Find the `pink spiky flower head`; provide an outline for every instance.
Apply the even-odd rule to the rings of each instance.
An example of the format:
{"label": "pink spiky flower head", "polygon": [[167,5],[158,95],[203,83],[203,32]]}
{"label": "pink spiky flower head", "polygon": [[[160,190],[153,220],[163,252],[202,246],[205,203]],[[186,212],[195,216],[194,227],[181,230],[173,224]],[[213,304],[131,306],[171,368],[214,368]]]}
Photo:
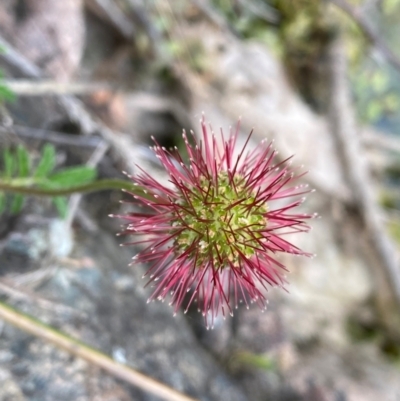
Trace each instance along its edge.
{"label": "pink spiky flower head", "polygon": [[156,299],[163,300],[168,296],[176,312],[182,304],[186,305],[185,312],[194,301],[205,318],[207,326],[213,325],[215,316],[232,312],[239,302],[250,303],[255,302],[264,310],[267,302],[262,290],[272,286],[284,286],[285,266],[276,259],[278,253],[285,253],[310,256],[286,240],[286,234],[309,231],[309,226],[305,222],[311,215],[292,212],[304,199],[299,196],[310,191],[296,182],[304,173],[296,173],[289,160],[277,162],[272,144],[262,141],[258,147],[251,151],[246,150],[251,133],[236,158],[234,153],[240,125],[226,140],[221,131],[221,140],[218,144],[215,135],[208,130],[203,117],[201,122],[203,140],[197,141],[193,134],[194,145],[190,144],[184,131],[183,135],[189,160],[186,164],[176,150],[172,154],[155,141],[154,152],[169,176],[170,186],[165,186],[143,170],[132,178],[137,186],[145,191],[141,195],[132,193],[135,200],[147,207],[144,212],[133,212],[126,216],[120,216],[128,222],[122,234],[141,236],[134,244],[141,244],[144,248],[134,258],[134,262],[151,263],[146,275],[155,289],[149,301]]}

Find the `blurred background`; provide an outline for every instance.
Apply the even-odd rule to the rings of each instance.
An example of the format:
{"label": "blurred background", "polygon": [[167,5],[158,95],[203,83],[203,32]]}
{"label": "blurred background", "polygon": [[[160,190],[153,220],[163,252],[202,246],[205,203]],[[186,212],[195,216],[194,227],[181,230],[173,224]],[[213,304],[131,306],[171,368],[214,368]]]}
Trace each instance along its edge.
{"label": "blurred background", "polygon": [[[0,178],[7,179],[7,161],[18,148],[37,165],[45,153],[52,154],[55,171],[79,165],[96,171],[98,178],[125,178],[121,171],[135,173],[138,165],[163,180],[157,161],[149,149],[152,135],[164,146],[182,148],[182,129],[198,131],[202,111],[215,130],[228,131],[240,117],[243,136],[254,128],[253,147],[263,138],[273,139],[282,159],[294,154],[294,163],[309,170],[303,182],[316,190],[304,203],[304,211],[322,216],[312,221],[312,232],[292,238],[302,248],[317,255],[312,259],[289,257],[281,258],[290,270],[288,290],[270,289],[268,311],[239,309],[233,318],[217,320],[214,330],[207,331],[198,312],[172,317],[172,310],[164,303],[145,303],[152,289],[144,288],[144,266],[127,266],[138,249],[118,247],[119,222],[107,215],[131,210],[132,206],[118,203],[123,197],[120,191],[108,191],[51,200],[38,197],[13,197],[0,192],[0,300],[85,342],[122,362],[199,400],[304,401],[400,401],[400,48],[400,0],[2,0],[0,7]],[[113,377],[102,370],[0,320],[0,400],[105,400],[157,400],[154,396]]]}

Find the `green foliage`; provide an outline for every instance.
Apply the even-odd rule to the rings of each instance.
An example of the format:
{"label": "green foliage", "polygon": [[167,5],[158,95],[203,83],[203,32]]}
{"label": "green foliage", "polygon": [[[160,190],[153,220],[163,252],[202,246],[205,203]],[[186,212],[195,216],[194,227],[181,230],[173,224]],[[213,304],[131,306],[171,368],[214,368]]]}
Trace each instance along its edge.
{"label": "green foliage", "polygon": [[398,221],[390,221],[388,224],[388,229],[391,236],[397,244],[400,244],[400,222]]}
{"label": "green foliage", "polygon": [[237,16],[237,5],[233,2],[230,0],[213,0],[212,2],[214,7],[215,7],[227,18],[231,21],[235,19]]}
{"label": "green foliage", "polygon": [[53,203],[55,206],[59,214],[62,218],[65,218],[67,214],[68,208],[68,202],[66,197],[58,196],[53,198]]}
{"label": "green foliage", "polygon": [[366,63],[355,68],[351,72],[351,79],[356,101],[356,106],[359,117],[363,123],[372,124],[377,122],[383,117],[397,114],[400,109],[400,98],[398,90],[394,85],[390,73],[387,69],[383,69],[371,63]]}
{"label": "green foliage", "polygon": [[397,205],[397,204],[400,200],[397,199],[396,196],[395,196],[389,192],[384,192],[380,194],[379,204],[380,202],[381,206],[387,209],[396,209]]}
{"label": "green foliage", "polygon": [[375,324],[362,322],[352,317],[346,323],[346,328],[348,333],[353,341],[358,342],[376,341],[380,341],[382,336],[382,332],[380,330],[379,326]]}
{"label": "green foliage", "polygon": [[232,369],[236,370],[244,368],[254,368],[266,371],[271,371],[276,370],[276,364],[274,360],[267,355],[263,354],[263,355],[251,353],[252,352],[242,351],[244,352],[239,352],[234,355],[231,360],[230,363]]}
{"label": "green foliage", "polygon": [[385,174],[389,179],[398,184],[400,184],[400,163],[398,162],[392,164],[385,169]]}
{"label": "green foliage", "polygon": [[[47,144],[42,149],[40,158],[34,168],[29,152],[24,146],[20,145],[13,152],[9,149],[4,149],[2,156],[3,160],[2,172],[0,169],[0,181],[17,186],[29,187],[43,189],[66,189],[90,183],[96,178],[96,170],[86,166],[78,166],[68,167],[56,172],[53,172],[56,162],[56,152],[53,145]],[[8,205],[10,213],[15,214],[20,212],[24,205],[25,199],[25,195],[19,194],[6,196],[5,192],[0,192],[0,213],[4,212]],[[53,198],[53,203],[61,216],[65,217],[67,210],[67,198],[62,196],[57,196]]]}
{"label": "green foliage", "polygon": [[385,15],[390,15],[395,12],[398,11],[399,11],[400,5],[400,0],[384,0],[382,3],[382,10]]}
{"label": "green foliage", "polygon": [[279,35],[279,31],[277,27],[277,23],[280,18],[280,14],[275,7],[262,0],[250,0],[233,2],[230,0],[212,0],[213,5],[229,22],[232,27],[246,39],[254,39],[263,43],[278,56],[283,56],[283,47]]}
{"label": "green foliage", "polygon": [[8,87],[0,83],[0,102],[2,101],[6,101],[10,102],[15,101],[16,98],[14,92],[11,91]]}
{"label": "green foliage", "polygon": [[17,163],[19,171],[19,177],[27,177],[30,171],[31,164],[30,161],[30,156],[27,149],[24,146],[20,145],[17,148]]}
{"label": "green foliage", "polygon": [[43,148],[42,152],[42,156],[38,164],[35,172],[34,175],[35,178],[41,178],[45,177],[54,169],[55,165],[55,159],[56,155],[54,146],[50,145],[51,144],[46,144]]}
{"label": "green foliage", "polygon": [[[4,75],[2,70],[0,70],[0,105],[4,102],[11,102],[15,101],[16,97],[14,93],[7,86],[2,83],[3,78],[4,80]],[[0,46],[0,53],[2,53],[6,50],[4,48]],[[1,203],[0,206],[1,208]]]}
{"label": "green foliage", "polygon": [[171,39],[165,43],[165,47],[168,53],[175,58],[179,58],[183,56],[185,52],[185,49],[184,42],[180,40],[173,40]]}
{"label": "green foliage", "polygon": [[53,188],[66,188],[84,184],[93,181],[96,177],[96,170],[85,166],[73,166],[75,167],[70,167],[56,173],[52,174],[47,177],[47,182],[43,182],[41,186],[42,188],[45,186]]}
{"label": "green foliage", "polygon": [[[6,86],[2,83],[4,76],[3,72],[0,69],[0,103],[4,102],[5,101],[11,102],[15,101],[16,97],[14,93]],[[1,48],[0,51],[1,53]]]}
{"label": "green foliage", "polygon": [[[360,121],[365,124],[371,124],[382,123],[387,126],[389,122],[394,123],[400,110],[400,86],[398,82],[398,73],[386,62],[372,55],[371,50],[374,46],[356,21],[338,8],[332,8],[337,18],[340,22],[350,66],[349,75],[354,93],[356,110]],[[398,33],[397,29],[398,23],[397,15],[400,8],[400,0],[383,0],[380,5],[383,13],[377,13],[372,20],[372,24],[382,35],[382,41],[396,52],[396,48]],[[390,43],[390,36],[394,37],[393,43]]]}
{"label": "green foliage", "polygon": [[4,173],[4,177],[7,178],[11,179],[14,173],[15,166],[14,163],[14,158],[11,152],[7,149],[5,149],[3,153]]}
{"label": "green foliage", "polygon": [[0,192],[0,215],[4,212],[6,205],[6,201],[5,194],[2,192]]}

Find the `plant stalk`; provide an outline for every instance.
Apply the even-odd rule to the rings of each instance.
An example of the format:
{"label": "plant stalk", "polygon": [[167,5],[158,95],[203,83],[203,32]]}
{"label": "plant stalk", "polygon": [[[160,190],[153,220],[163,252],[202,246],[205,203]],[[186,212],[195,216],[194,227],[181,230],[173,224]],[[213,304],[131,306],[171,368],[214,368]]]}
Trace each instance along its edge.
{"label": "plant stalk", "polygon": [[22,194],[36,196],[47,196],[52,197],[70,195],[76,193],[87,193],[105,190],[125,190],[129,192],[134,192],[143,195],[142,190],[138,187],[134,187],[130,181],[114,179],[104,179],[102,180],[98,180],[90,183],[64,188],[54,188],[50,189],[48,188],[44,189],[36,186],[15,184],[9,181],[7,183],[0,179],[0,193],[2,191],[15,194]]}

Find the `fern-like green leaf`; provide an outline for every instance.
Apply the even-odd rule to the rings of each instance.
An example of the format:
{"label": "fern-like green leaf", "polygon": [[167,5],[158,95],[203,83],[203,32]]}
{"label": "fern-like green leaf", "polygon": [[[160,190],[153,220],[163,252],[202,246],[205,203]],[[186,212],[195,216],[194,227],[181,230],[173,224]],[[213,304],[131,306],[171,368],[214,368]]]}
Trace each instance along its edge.
{"label": "fern-like green leaf", "polygon": [[[35,169],[32,169],[30,154],[24,146],[19,145],[14,152],[6,148],[3,152],[3,165],[4,171],[0,176],[7,182],[22,183],[18,185],[31,185],[38,188],[45,189],[67,189],[76,186],[88,184],[96,178],[97,173],[96,169],[85,166],[79,166],[69,167],[55,173],[51,173],[55,167],[56,151],[53,145],[47,144],[42,149],[41,157]],[[15,214],[20,212],[25,202],[25,195],[19,194],[8,196],[4,193],[0,192],[0,213],[2,213],[10,201],[10,212]],[[68,198],[63,196],[57,196],[53,198],[53,202],[59,213],[62,217],[66,216],[68,208]]]}
{"label": "fern-like green leaf", "polygon": [[19,177],[23,178],[24,177],[28,177],[31,168],[30,163],[30,156],[28,151],[24,146],[20,145],[17,148],[17,158],[19,174]]}
{"label": "fern-like green leaf", "polygon": [[16,162],[14,156],[9,149],[4,149],[3,153],[4,173],[4,177],[8,179],[12,178],[13,175],[15,171]]}
{"label": "fern-like green leaf", "polygon": [[60,217],[64,219],[66,217],[68,209],[68,201],[66,197],[60,196],[59,197],[55,197],[53,198],[53,202],[60,216]]}
{"label": "fern-like green leaf", "polygon": [[6,197],[4,192],[0,192],[0,215],[5,211],[6,203]]}
{"label": "fern-like green leaf", "polygon": [[51,185],[61,188],[66,188],[74,186],[81,185],[88,183],[92,181],[96,178],[97,173],[95,169],[90,167],[84,166],[78,166],[76,167],[70,167],[63,170],[59,172],[53,174],[48,177],[48,180]]}
{"label": "fern-like green leaf", "polygon": [[25,202],[25,198],[23,195],[19,194],[15,195],[14,194],[11,205],[10,210],[12,214],[17,214],[21,211],[23,207]]}
{"label": "fern-like green leaf", "polygon": [[6,86],[0,83],[0,102],[2,101],[13,102],[16,100],[16,96],[14,92]]}
{"label": "fern-like green leaf", "polygon": [[36,178],[43,178],[47,176],[54,168],[55,164],[56,153],[55,148],[52,144],[47,144],[43,147],[42,151],[42,155],[38,165],[34,174],[35,179]]}
{"label": "fern-like green leaf", "polygon": [[[12,102],[16,100],[16,96],[14,92],[5,85],[2,83],[3,77],[4,79],[4,74],[2,70],[0,70],[0,102],[5,101]],[[0,54],[1,52],[1,47],[0,49]]]}

